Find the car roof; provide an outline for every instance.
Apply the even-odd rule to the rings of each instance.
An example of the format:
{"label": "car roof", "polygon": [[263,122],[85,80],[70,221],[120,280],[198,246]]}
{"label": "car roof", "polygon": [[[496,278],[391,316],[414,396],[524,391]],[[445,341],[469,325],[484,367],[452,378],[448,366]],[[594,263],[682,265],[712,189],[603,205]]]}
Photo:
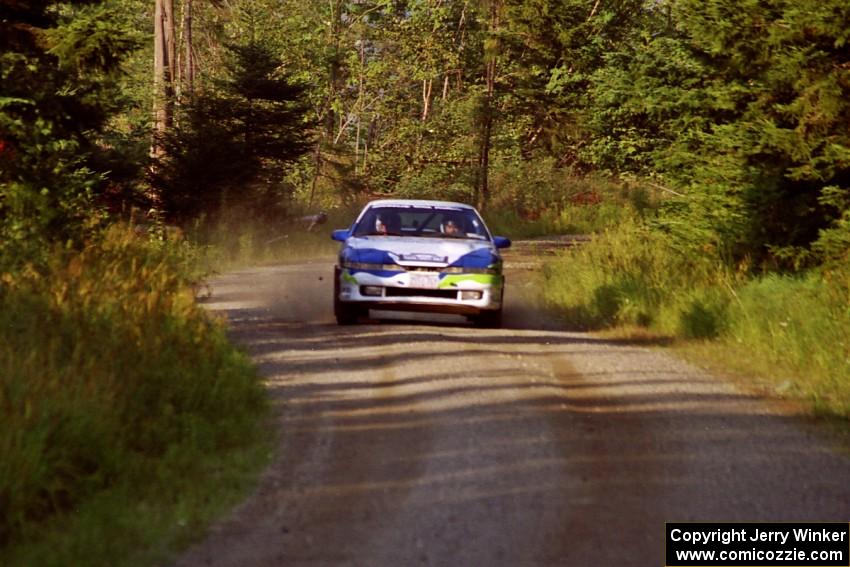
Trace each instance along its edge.
{"label": "car roof", "polygon": [[367,204],[367,207],[415,207],[458,208],[472,210],[476,209],[470,205],[462,203],[446,201],[434,200],[408,199],[382,199],[372,201]]}

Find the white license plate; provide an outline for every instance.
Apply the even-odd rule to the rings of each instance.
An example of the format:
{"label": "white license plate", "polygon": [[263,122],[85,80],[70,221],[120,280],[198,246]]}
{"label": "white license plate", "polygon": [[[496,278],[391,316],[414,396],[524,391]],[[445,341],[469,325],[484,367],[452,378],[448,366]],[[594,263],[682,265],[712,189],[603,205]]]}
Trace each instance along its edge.
{"label": "white license plate", "polygon": [[435,273],[419,272],[421,273],[410,273],[410,288],[431,289],[437,289],[439,285],[439,274]]}

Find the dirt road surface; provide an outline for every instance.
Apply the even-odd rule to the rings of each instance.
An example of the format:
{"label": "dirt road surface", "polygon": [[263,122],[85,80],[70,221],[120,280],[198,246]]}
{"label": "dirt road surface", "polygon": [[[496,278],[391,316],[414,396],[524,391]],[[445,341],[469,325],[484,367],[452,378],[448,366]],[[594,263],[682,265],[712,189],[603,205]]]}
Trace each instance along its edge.
{"label": "dirt road surface", "polygon": [[378,317],[353,327],[337,327],[332,316],[331,262],[243,270],[215,279],[207,305],[229,317],[235,338],[251,352],[264,374],[275,405],[279,439],[278,455],[253,495],[175,563],[179,566],[402,566],[663,565],[664,521],[850,521],[850,461],[799,419],[658,350],[562,331],[528,301],[529,263],[517,261],[508,272],[506,329],[481,331],[452,316]]}

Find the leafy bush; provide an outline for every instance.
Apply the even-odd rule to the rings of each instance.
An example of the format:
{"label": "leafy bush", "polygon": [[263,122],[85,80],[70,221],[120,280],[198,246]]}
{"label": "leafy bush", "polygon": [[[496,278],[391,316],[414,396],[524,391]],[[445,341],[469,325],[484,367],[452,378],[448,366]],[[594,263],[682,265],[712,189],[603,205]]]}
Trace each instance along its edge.
{"label": "leafy bush", "polygon": [[547,266],[545,276],[547,280],[546,293],[549,301],[568,312],[570,320],[583,328],[598,328],[614,325],[635,325],[654,328],[660,331],[695,336],[713,336],[722,326],[727,298],[709,291],[731,276],[708,257],[677,249],[666,235],[649,229],[634,218],[627,218],[616,228],[603,231],[590,242],[573,251],[569,251],[558,261]]}
{"label": "leafy bush", "polygon": [[110,115],[116,113],[121,60],[135,47],[135,41],[114,6],[103,6],[95,2],[73,1],[62,4],[47,1],[25,3],[8,10],[0,21],[0,193],[0,266],[20,266],[25,262],[41,262],[52,244],[83,240],[100,216],[94,199],[105,192],[118,164],[108,162],[112,152],[98,143],[98,136]]}
{"label": "leafy bush", "polygon": [[691,339],[710,339],[718,337],[728,326],[729,293],[725,290],[710,287],[708,288],[699,288],[686,295],[686,300],[678,302],[681,306],[678,313],[679,323],[677,332],[681,336]]}
{"label": "leafy bush", "polygon": [[657,208],[659,199],[642,184],[600,176],[575,176],[568,169],[556,168],[552,160],[537,160],[506,162],[498,164],[493,175],[493,193],[491,206],[487,209],[487,221],[491,229],[514,236],[530,237],[555,234],[589,234],[614,226],[635,215],[641,216]]}
{"label": "leafy bush", "polygon": [[458,202],[473,203],[475,199],[475,195],[471,177],[464,171],[455,171],[447,167],[429,165],[422,168],[419,172],[403,177],[394,189],[394,196],[401,198],[426,199],[438,199]]}

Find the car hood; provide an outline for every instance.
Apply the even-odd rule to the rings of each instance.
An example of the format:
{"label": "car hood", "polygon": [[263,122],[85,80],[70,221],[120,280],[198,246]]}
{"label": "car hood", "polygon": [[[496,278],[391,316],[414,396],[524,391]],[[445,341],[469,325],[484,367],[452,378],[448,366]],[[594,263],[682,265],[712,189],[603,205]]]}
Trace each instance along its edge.
{"label": "car hood", "polygon": [[449,266],[487,267],[500,261],[500,256],[491,242],[481,240],[445,238],[416,238],[401,236],[368,236],[348,238],[341,254],[345,261],[384,264]]}

